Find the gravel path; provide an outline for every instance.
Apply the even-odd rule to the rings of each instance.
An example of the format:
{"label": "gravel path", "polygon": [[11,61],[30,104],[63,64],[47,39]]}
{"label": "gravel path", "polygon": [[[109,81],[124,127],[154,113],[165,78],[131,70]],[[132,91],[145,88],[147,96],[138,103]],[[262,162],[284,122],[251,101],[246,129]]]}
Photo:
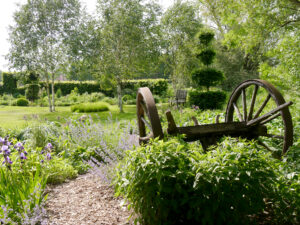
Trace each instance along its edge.
{"label": "gravel path", "polygon": [[49,187],[49,192],[46,207],[48,217],[49,225],[120,225],[125,225],[134,224],[127,218],[131,215],[126,208],[121,204],[122,200],[114,197],[114,193],[112,188],[106,184],[102,182],[98,176],[90,172],[66,183]]}

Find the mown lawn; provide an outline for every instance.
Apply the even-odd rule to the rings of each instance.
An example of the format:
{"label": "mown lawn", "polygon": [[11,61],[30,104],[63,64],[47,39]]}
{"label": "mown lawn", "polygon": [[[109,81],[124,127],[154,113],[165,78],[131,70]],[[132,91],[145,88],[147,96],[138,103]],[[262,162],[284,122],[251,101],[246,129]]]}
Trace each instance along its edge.
{"label": "mown lawn", "polygon": [[56,107],[56,112],[50,114],[48,107],[28,107],[6,106],[0,106],[0,127],[5,128],[10,128],[10,129],[26,127],[30,124],[37,122],[55,121],[64,122],[68,119],[77,119],[83,115],[91,115],[94,121],[107,121],[110,117],[114,122],[117,118],[118,121],[125,120],[131,120],[136,118],[136,105],[124,105],[124,113],[119,113],[119,110],[117,106],[110,106],[110,111],[105,112],[89,113],[72,113],[69,107]]}

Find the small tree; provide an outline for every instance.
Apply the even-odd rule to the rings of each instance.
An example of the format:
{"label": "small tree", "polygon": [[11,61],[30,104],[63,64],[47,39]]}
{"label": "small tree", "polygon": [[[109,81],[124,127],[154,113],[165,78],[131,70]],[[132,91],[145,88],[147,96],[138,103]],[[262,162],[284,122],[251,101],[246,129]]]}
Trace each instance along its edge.
{"label": "small tree", "polygon": [[200,51],[198,52],[197,57],[200,61],[200,62],[204,64],[206,68],[199,68],[193,71],[192,74],[192,78],[195,83],[199,86],[205,86],[208,92],[211,86],[215,86],[219,84],[220,82],[224,80],[224,76],[222,72],[214,68],[210,67],[217,53],[213,50],[212,46],[212,42],[214,38],[214,34],[212,31],[208,30],[202,30],[204,31],[200,31],[197,35],[198,46]]}
{"label": "small tree", "polygon": [[224,76],[222,72],[212,67],[213,62],[216,54],[212,46],[212,42],[214,38],[214,34],[212,31],[204,29],[197,34],[197,52],[198,52],[196,56],[199,60],[204,66],[193,71],[191,75],[192,75],[192,79],[195,84],[199,87],[206,87],[207,92],[202,92],[199,90],[190,92],[189,97],[191,105],[196,105],[200,107],[198,108],[205,109],[212,109],[221,108],[226,99],[226,93],[219,91],[209,91],[210,87],[218,85],[223,79],[224,81]]}

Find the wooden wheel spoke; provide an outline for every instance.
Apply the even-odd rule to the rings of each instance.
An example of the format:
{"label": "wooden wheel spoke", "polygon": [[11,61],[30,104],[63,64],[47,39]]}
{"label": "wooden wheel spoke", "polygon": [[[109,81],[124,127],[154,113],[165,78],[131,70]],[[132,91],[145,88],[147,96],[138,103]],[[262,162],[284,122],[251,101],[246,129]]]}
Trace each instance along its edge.
{"label": "wooden wheel spoke", "polygon": [[148,116],[148,111],[146,106],[144,102],[142,100],[140,103],[145,114]]}
{"label": "wooden wheel spoke", "polygon": [[233,103],[234,108],[236,112],[240,122],[242,122],[243,121],[242,116],[236,104],[237,103]]}
{"label": "wooden wheel spoke", "polygon": [[281,112],[279,112],[269,118],[261,122],[260,124],[263,125],[267,123],[280,116],[281,116]]}
{"label": "wooden wheel spoke", "polygon": [[288,102],[286,103],[285,103],[279,106],[275,109],[271,111],[268,113],[264,114],[264,115],[252,120],[247,123],[248,126],[255,125],[260,123],[264,121],[264,122],[266,121],[268,122],[270,118],[268,117],[273,117],[272,119],[276,118],[279,115],[275,114],[277,113],[283,109],[291,105],[292,103],[293,102]]}
{"label": "wooden wheel spoke", "polygon": [[247,121],[247,108],[246,95],[245,88],[242,89],[242,93],[243,107],[243,117],[244,121]]}
{"label": "wooden wheel spoke", "polygon": [[271,97],[271,96],[269,93],[267,97],[259,109],[256,113],[253,118],[254,118],[254,119],[258,117],[263,110],[264,108],[267,104]]}
{"label": "wooden wheel spoke", "polygon": [[139,141],[145,143],[147,143],[152,137],[153,139],[153,133],[152,132],[147,136],[143,137],[139,137]]}
{"label": "wooden wheel spoke", "polygon": [[253,92],[250,106],[249,113],[247,120],[248,121],[252,119],[253,111],[256,99],[256,97],[259,85],[258,87],[258,85],[254,85],[254,89]]}
{"label": "wooden wheel spoke", "polygon": [[149,129],[150,130],[152,131],[152,128],[149,122],[142,116],[141,115],[141,119],[143,122]]}

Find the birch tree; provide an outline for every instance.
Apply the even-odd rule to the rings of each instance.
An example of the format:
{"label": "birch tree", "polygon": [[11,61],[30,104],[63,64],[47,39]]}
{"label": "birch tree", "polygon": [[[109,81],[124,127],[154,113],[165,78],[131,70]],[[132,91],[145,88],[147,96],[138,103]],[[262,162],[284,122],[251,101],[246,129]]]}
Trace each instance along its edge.
{"label": "birch tree", "polygon": [[[46,87],[48,98],[50,112],[55,111],[55,103],[54,82],[56,77],[62,69],[66,66],[67,58],[68,39],[74,31],[80,20],[80,5],[79,0],[28,0],[26,4],[22,5],[19,5],[17,10],[14,14],[14,24],[9,27],[10,32],[9,34],[10,50],[7,56],[9,60],[11,68],[21,71],[35,71],[41,75],[42,79],[46,81]],[[51,83],[51,96],[49,87]]]}

